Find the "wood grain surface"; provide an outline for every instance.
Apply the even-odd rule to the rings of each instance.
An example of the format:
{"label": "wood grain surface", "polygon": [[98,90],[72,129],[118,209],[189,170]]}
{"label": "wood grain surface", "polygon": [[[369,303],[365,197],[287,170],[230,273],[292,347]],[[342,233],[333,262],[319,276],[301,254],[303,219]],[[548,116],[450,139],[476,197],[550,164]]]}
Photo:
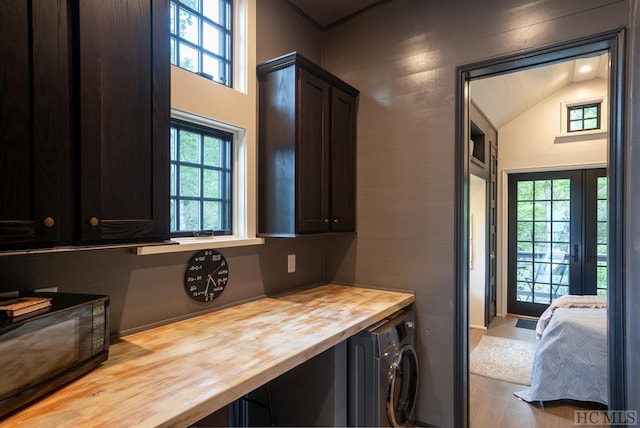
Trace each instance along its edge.
{"label": "wood grain surface", "polygon": [[344,340],[355,333],[412,303],[415,299],[412,294],[329,284],[270,298],[262,299],[124,337],[111,345],[109,359],[104,365],[5,420],[0,422],[0,426],[117,427],[187,426]]}

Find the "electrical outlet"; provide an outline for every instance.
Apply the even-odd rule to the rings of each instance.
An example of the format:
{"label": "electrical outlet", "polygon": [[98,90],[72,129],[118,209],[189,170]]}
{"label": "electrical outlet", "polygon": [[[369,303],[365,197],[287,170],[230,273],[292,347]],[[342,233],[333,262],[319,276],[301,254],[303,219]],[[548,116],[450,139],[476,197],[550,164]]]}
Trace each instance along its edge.
{"label": "electrical outlet", "polygon": [[289,254],[288,257],[288,273],[294,273],[296,270],[296,255],[294,254]]}

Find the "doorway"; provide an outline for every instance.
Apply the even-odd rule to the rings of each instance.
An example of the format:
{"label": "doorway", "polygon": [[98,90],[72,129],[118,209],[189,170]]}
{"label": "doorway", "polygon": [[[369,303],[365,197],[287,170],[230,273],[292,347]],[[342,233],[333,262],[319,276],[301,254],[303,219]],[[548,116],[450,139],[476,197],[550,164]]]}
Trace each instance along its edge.
{"label": "doorway", "polygon": [[469,151],[468,143],[469,129],[469,82],[483,77],[498,75],[582,57],[604,51],[610,54],[609,115],[611,122],[607,132],[608,144],[608,223],[606,227],[608,236],[607,273],[609,312],[608,320],[609,328],[609,407],[615,409],[625,409],[624,391],[625,385],[623,358],[623,324],[622,241],[622,172],[623,150],[622,130],[623,82],[622,74],[624,29],[579,40],[511,56],[479,62],[458,68],[456,134],[456,332],[457,339],[455,353],[459,356],[455,363],[455,426],[468,427],[469,415],[469,317],[468,287],[469,283]]}
{"label": "doorway", "polygon": [[508,186],[508,228],[509,232],[507,296],[509,314],[539,317],[552,301],[564,295],[607,295],[607,183],[606,168],[510,174]]}

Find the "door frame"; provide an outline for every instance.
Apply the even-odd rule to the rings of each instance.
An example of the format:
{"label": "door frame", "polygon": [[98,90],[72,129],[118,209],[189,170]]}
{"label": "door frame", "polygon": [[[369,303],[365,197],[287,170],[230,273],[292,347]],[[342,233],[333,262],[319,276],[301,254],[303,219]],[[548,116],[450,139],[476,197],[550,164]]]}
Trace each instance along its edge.
{"label": "door frame", "polygon": [[608,306],[609,408],[619,410],[626,408],[626,388],[624,346],[624,321],[625,317],[623,269],[623,209],[624,189],[623,185],[624,169],[624,112],[625,98],[623,90],[625,71],[625,28],[528,51],[458,66],[456,71],[455,164],[455,219],[454,252],[455,310],[454,375],[454,426],[466,428],[469,424],[469,244],[469,154],[467,141],[469,133],[469,82],[477,78],[498,75],[533,67],[561,62],[571,58],[608,50],[610,56],[608,155],[609,187],[609,235]]}

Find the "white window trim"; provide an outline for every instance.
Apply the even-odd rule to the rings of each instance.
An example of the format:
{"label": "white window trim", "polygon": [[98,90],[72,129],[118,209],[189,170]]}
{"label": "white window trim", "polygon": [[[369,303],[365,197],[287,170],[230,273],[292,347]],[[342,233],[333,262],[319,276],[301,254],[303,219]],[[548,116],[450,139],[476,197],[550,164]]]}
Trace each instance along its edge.
{"label": "white window trim", "polygon": [[176,66],[171,65],[171,95],[172,117],[216,127],[234,134],[233,226],[232,235],[175,239],[165,244],[141,246],[134,249],[135,253],[140,255],[190,251],[212,248],[222,248],[264,244],[264,239],[256,237],[257,211],[256,193],[257,185],[256,173],[257,163],[257,81],[255,77],[256,61],[256,0],[234,0],[233,8],[234,12],[234,87],[230,88],[202,77]]}
{"label": "white window trim", "polygon": [[[556,137],[554,143],[563,143],[579,141],[600,139],[607,138],[608,132],[608,101],[606,96],[602,97],[592,98],[573,101],[561,102],[560,109],[561,120],[559,133]],[[567,127],[568,120],[567,113],[569,107],[591,104],[600,103],[600,129],[580,131],[568,132]]]}

